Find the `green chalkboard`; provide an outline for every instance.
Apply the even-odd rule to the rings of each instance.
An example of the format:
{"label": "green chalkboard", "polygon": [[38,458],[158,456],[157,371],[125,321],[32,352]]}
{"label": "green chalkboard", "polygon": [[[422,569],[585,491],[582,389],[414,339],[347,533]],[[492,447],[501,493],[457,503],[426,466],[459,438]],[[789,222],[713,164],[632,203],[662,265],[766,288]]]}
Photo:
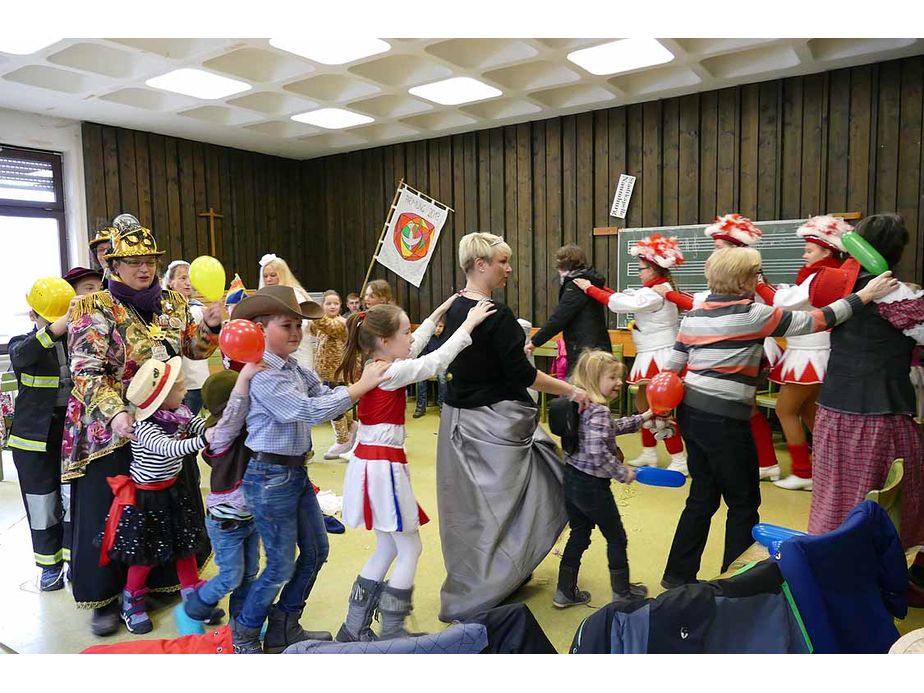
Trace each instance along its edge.
{"label": "green chalkboard", "polygon": [[[641,228],[620,230],[616,237],[618,246],[618,274],[617,290],[641,287],[638,272],[637,259],[630,255],[629,250],[638,240],[657,232],[667,237],[677,236],[679,246],[685,257],[685,264],[672,271],[672,276],[680,289],[692,293],[705,290],[707,286],[704,271],[705,262],[713,251],[713,240],[703,233],[708,224]],[[804,219],[755,222],[764,234],[756,248],[761,252],[764,277],[771,283],[792,283],[798,271],[804,263],[802,257],[804,241],[795,235],[796,229],[804,223]],[[625,328],[631,318],[631,314],[620,314],[617,321],[618,327]]]}

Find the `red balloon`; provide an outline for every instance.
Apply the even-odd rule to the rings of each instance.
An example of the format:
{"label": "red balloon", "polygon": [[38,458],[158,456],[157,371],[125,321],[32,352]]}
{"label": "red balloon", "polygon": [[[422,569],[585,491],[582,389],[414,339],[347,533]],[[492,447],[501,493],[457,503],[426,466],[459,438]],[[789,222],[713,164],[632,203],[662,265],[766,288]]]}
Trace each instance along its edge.
{"label": "red balloon", "polygon": [[228,321],[222,328],[219,339],[219,345],[222,352],[231,359],[245,363],[256,363],[262,360],[265,349],[265,340],[263,332],[257,324],[251,321],[242,319]]}
{"label": "red balloon", "polygon": [[646,391],[648,401],[653,413],[660,415],[667,414],[677,406],[683,399],[684,389],[682,382],[675,372],[663,371],[654,376],[648,384]]}

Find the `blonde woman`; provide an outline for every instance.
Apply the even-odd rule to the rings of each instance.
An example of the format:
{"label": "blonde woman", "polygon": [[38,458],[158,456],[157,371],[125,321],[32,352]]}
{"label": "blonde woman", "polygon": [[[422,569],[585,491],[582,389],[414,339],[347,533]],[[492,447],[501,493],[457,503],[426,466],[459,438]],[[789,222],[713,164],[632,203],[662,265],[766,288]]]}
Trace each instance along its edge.
{"label": "blonde woman", "polygon": [[[285,260],[273,254],[265,254],[259,262],[261,269],[259,287],[281,285],[293,288],[299,303],[311,300],[307,292],[295,277]],[[303,323],[303,337],[298,349],[293,356],[301,367],[314,371],[314,347],[316,338],[310,334],[310,321],[306,320]]]}
{"label": "blonde woman", "polygon": [[[537,409],[526,388],[572,398],[583,407],[588,403],[587,392],[536,370],[524,354],[525,335],[510,307],[493,300],[496,311],[472,332],[472,344],[454,359],[447,370],[452,375],[441,415],[437,455],[437,486],[440,536],[447,576],[441,590],[440,621],[463,619],[500,603],[523,584],[549,552],[567,523],[562,483],[563,468],[555,442],[538,426]],[[464,235],[459,244],[459,263],[466,275],[466,286],[446,313],[444,333],[453,335],[479,301],[490,300],[493,291],[503,288],[511,271],[511,248],[502,238],[488,232]]]}

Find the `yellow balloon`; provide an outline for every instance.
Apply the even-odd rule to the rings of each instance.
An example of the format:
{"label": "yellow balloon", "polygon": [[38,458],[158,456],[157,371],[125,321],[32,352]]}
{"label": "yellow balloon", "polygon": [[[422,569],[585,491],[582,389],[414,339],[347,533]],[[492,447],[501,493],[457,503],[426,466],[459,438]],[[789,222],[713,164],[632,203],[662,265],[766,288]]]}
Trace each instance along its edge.
{"label": "yellow balloon", "polygon": [[219,260],[210,256],[200,256],[191,263],[189,271],[189,278],[192,285],[202,296],[206,301],[210,302],[218,300],[223,296],[226,279],[225,271]]}
{"label": "yellow balloon", "polygon": [[66,314],[68,310],[70,302],[76,295],[72,286],[62,278],[53,276],[39,279],[35,281],[27,297],[28,304],[36,313],[49,322],[54,322]]}

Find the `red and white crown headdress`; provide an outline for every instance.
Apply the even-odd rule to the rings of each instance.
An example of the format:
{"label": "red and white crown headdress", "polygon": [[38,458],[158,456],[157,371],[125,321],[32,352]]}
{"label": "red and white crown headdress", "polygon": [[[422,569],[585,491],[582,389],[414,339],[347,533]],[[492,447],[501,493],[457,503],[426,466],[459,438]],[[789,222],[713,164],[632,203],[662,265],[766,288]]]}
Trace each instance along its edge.
{"label": "red and white crown headdress", "polygon": [[797,236],[833,251],[846,252],[841,237],[846,233],[853,230],[853,227],[841,218],[828,215],[812,217],[796,230]]}
{"label": "red and white crown headdress", "polygon": [[732,213],[716,218],[713,223],[704,230],[705,235],[718,239],[724,240],[740,247],[745,246],[750,247],[756,245],[760,240],[763,234],[761,230],[748,218],[736,213]]}
{"label": "red and white crown headdress", "polygon": [[637,242],[630,250],[630,254],[666,269],[683,264],[685,259],[679,248],[677,238],[675,237],[666,238],[656,233]]}

